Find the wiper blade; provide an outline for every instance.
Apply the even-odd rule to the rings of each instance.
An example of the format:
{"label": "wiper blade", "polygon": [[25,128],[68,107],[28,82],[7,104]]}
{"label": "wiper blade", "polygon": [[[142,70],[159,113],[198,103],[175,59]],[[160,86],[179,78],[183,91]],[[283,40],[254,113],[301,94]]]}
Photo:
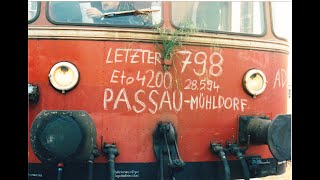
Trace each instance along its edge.
{"label": "wiper blade", "polygon": [[133,16],[142,15],[146,15],[152,12],[157,12],[161,10],[151,9],[137,9],[139,10],[134,10],[122,11],[114,12],[104,13],[101,19],[103,20],[105,18],[109,18],[122,16],[126,16],[135,15]]}

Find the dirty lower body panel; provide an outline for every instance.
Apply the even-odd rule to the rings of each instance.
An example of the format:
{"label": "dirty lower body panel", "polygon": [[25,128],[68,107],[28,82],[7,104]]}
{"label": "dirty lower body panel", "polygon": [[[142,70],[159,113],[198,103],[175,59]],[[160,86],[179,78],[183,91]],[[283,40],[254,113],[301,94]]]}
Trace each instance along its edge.
{"label": "dirty lower body panel", "polygon": [[[224,170],[222,162],[218,161],[212,162],[186,162],[185,169],[174,176],[177,180],[181,179],[186,180],[191,179],[189,180],[199,179],[203,180],[220,179],[224,179]],[[115,179],[142,179],[146,180],[153,179],[159,179],[159,167],[158,163],[115,163]],[[246,161],[250,172],[250,177],[261,177],[271,175],[283,174],[285,171],[286,163],[279,162],[274,159],[261,159],[257,156],[253,157],[246,157]],[[53,165],[47,165],[39,163],[29,163],[28,172],[29,180],[57,180],[57,167]],[[88,180],[88,169],[86,164],[65,164],[62,175],[62,180]],[[95,163],[93,170],[93,180],[107,179],[108,175],[108,165],[105,163]],[[230,160],[229,163],[231,174],[231,179],[243,178],[240,161],[236,160]],[[258,162],[264,162],[262,163],[256,163]]]}

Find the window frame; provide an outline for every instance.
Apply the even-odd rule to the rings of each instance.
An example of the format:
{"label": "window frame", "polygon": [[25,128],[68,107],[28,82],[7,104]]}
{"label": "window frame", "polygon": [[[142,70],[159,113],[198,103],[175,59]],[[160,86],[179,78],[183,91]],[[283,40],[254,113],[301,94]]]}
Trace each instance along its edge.
{"label": "window frame", "polygon": [[274,16],[272,8],[272,2],[270,2],[270,11],[271,19],[270,17],[271,24],[270,22],[271,26],[271,29],[272,33],[277,39],[287,41],[288,43],[288,39],[286,37],[282,37],[278,35],[277,34],[275,31],[274,20]]}
{"label": "window frame", "polygon": [[49,2],[50,4],[49,0],[46,4],[46,17],[49,22],[55,25],[61,25],[74,26],[99,27],[112,27],[119,28],[117,27],[124,28],[135,28],[150,29],[154,29],[154,28],[163,26],[164,20],[164,14],[163,1],[161,1],[161,20],[159,24],[148,26],[129,25],[118,25],[106,24],[88,23],[82,23],[74,22],[76,23],[64,22],[58,22],[51,18],[49,14]]}
{"label": "window frame", "polygon": [[[41,3],[39,0],[37,3],[37,10],[35,16],[30,20],[28,20],[28,24],[30,24],[37,20],[39,18],[41,9]],[[35,1],[30,1],[33,2]]]}
{"label": "window frame", "polygon": [[[266,35],[267,33],[267,24],[266,11],[266,7],[265,2],[257,1],[262,3],[262,15],[263,17],[262,30],[261,34],[257,34],[243,33],[239,32],[223,31],[207,30],[203,29],[199,29],[199,32],[210,33],[215,34],[219,34],[236,35],[245,36],[258,37],[262,37]],[[171,1],[170,7],[170,11],[171,15],[170,18],[170,22],[171,26],[175,28],[176,29],[181,29],[181,28],[174,24],[172,20],[173,18],[172,3]],[[229,1],[227,2],[231,2],[233,1]]]}

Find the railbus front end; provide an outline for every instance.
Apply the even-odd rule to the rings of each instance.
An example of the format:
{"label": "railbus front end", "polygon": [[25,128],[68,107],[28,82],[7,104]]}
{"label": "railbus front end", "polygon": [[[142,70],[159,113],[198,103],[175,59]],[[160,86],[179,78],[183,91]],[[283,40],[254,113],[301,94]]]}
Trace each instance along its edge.
{"label": "railbus front end", "polygon": [[287,160],[291,160],[291,115],[287,113],[287,99],[288,43],[278,32],[281,22],[276,11],[276,2],[215,2],[124,1],[59,1],[39,2],[28,2],[28,83],[29,105],[28,130],[28,179],[94,180],[99,179],[242,179],[284,174]]}

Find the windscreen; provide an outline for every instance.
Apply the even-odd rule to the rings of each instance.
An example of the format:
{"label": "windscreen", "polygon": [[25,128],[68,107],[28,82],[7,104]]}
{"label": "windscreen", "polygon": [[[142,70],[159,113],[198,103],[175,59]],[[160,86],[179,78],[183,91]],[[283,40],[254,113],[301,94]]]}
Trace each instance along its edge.
{"label": "windscreen", "polygon": [[84,25],[121,26],[154,26],[160,24],[162,19],[161,13],[162,9],[162,3],[158,1],[77,1],[67,2],[58,1],[54,2],[48,2],[48,10],[49,18],[53,23],[66,24]]}
{"label": "windscreen", "polygon": [[191,22],[199,29],[203,31],[226,32],[239,33],[254,34],[259,35],[263,33],[265,26],[264,9],[263,11],[264,6],[262,2],[233,2],[227,1],[223,2],[213,1],[206,1],[192,2],[190,1],[182,2],[172,2],[172,22],[175,26],[180,27],[185,27],[184,23],[186,22],[190,23]]}

